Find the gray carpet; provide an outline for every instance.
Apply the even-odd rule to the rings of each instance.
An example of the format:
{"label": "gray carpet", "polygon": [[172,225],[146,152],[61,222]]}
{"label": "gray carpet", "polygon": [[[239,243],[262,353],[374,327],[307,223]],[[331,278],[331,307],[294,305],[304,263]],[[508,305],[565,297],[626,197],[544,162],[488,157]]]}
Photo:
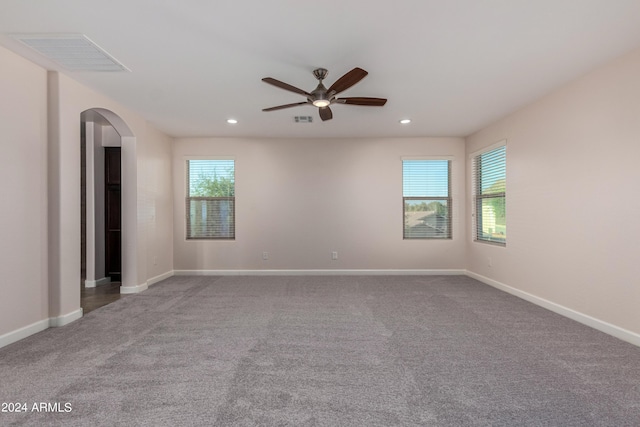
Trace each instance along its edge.
{"label": "gray carpet", "polygon": [[[0,413],[0,425],[39,425],[267,426],[640,426],[640,349],[463,276],[327,277],[173,277],[145,291],[94,311],[78,321],[63,328],[50,329],[0,350],[0,402],[27,402],[28,413]],[[33,412],[32,407],[41,402],[71,406],[71,412]]]}

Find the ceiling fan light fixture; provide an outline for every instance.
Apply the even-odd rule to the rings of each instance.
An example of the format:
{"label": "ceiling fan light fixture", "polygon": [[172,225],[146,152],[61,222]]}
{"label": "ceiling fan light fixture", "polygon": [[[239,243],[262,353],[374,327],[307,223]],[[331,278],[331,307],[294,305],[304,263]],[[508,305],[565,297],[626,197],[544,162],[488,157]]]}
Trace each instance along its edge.
{"label": "ceiling fan light fixture", "polygon": [[314,101],[313,100],[313,105],[320,108],[327,107],[329,104],[330,106],[330,101],[325,99],[318,99]]}

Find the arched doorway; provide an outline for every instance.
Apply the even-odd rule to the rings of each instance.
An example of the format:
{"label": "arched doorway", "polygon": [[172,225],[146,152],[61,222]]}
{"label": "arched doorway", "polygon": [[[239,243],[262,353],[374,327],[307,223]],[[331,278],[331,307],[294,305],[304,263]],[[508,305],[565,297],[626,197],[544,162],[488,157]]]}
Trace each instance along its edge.
{"label": "arched doorway", "polygon": [[[83,158],[82,203],[83,217],[82,226],[82,270],[84,285],[90,288],[107,284],[113,279],[120,280],[119,293],[135,293],[145,289],[137,285],[137,202],[136,139],[131,130],[119,116],[108,110],[100,108],[85,110],[81,115],[81,145]],[[109,215],[110,209],[116,197],[118,202],[114,212]],[[113,179],[114,175],[108,171],[117,171],[117,183]]]}

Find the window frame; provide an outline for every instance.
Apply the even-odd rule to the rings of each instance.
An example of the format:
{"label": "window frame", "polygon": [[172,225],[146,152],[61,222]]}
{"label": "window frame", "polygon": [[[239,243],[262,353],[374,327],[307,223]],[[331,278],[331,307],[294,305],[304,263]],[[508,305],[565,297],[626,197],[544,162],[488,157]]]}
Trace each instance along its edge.
{"label": "window frame", "polygon": [[[434,240],[438,241],[445,240],[453,240],[453,207],[452,182],[453,156],[421,156],[419,157],[401,157],[402,173],[402,230],[403,240]],[[404,189],[405,182],[404,169],[404,161],[447,161],[447,197],[426,195],[428,196],[405,196]],[[442,237],[432,236],[408,236],[406,232],[406,202],[411,200],[430,201],[446,201],[447,217],[447,230],[446,235]]]}
{"label": "window frame", "polygon": [[[236,182],[235,178],[236,172],[236,162],[234,157],[227,157],[217,156],[215,157],[189,156],[184,158],[185,172],[185,240],[190,241],[201,241],[205,240],[224,241],[234,241],[236,237]],[[219,196],[215,197],[199,196],[190,196],[190,161],[233,161],[233,196]],[[190,236],[191,222],[191,201],[231,201],[231,208],[232,225],[231,236],[208,236],[198,237]]]}
{"label": "window frame", "polygon": [[[471,161],[471,189],[472,227],[472,241],[506,248],[507,242],[506,232],[504,239],[495,239],[487,238],[479,232],[482,222],[482,202],[486,200],[499,199],[503,199],[505,214],[505,232],[506,230],[507,178],[507,140],[504,139],[471,154],[469,157]],[[486,194],[482,194],[481,188],[482,182],[477,178],[481,178],[481,172],[478,172],[478,161],[483,155],[504,147],[504,157],[504,191]]]}

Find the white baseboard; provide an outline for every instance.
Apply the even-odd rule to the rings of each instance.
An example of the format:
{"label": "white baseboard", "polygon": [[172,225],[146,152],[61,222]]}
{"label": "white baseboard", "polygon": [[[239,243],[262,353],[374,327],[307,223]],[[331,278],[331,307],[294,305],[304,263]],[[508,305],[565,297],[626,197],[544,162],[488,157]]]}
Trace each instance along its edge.
{"label": "white baseboard", "polygon": [[145,282],[136,286],[121,286],[120,289],[120,293],[123,294],[130,294],[139,293],[144,291],[148,289],[148,284],[149,283]]}
{"label": "white baseboard", "polygon": [[49,326],[54,327],[61,327],[81,318],[83,315],[83,309],[79,307],[79,309],[65,315],[49,318]]}
{"label": "white baseboard", "polygon": [[147,280],[147,285],[150,286],[174,276],[174,271],[172,270]]}
{"label": "white baseboard", "polygon": [[120,286],[120,294],[128,294],[139,293],[144,291],[148,289],[148,287],[168,278],[174,276],[175,272],[172,270],[167,272],[149,279],[145,282],[136,286]]}
{"label": "white baseboard", "polygon": [[467,270],[466,275],[493,287],[508,293],[578,322],[615,337],[640,347],[640,334],[628,330],[582,313],[545,299],[520,290],[473,272]]}
{"label": "white baseboard", "polygon": [[85,287],[88,288],[93,288],[98,286],[105,285],[111,283],[111,279],[110,277],[107,277],[96,280],[85,280]]}
{"label": "white baseboard", "polygon": [[422,270],[414,269],[410,270],[404,269],[394,270],[396,269],[355,269],[335,270],[331,269],[305,270],[286,270],[281,270],[174,270],[174,275],[179,276],[280,276],[293,276],[330,275],[374,275],[378,276],[403,275],[465,275],[467,270],[461,269],[442,269],[434,270],[426,269]]}
{"label": "white baseboard", "polygon": [[29,336],[37,333],[47,329],[50,325],[50,319],[45,319],[29,325],[7,333],[0,336],[0,348],[16,342],[25,338]]}
{"label": "white baseboard", "polygon": [[0,348],[16,342],[47,329],[50,327],[58,327],[66,325],[81,318],[83,314],[82,308],[79,309],[65,315],[61,316],[44,319],[0,336]]}

